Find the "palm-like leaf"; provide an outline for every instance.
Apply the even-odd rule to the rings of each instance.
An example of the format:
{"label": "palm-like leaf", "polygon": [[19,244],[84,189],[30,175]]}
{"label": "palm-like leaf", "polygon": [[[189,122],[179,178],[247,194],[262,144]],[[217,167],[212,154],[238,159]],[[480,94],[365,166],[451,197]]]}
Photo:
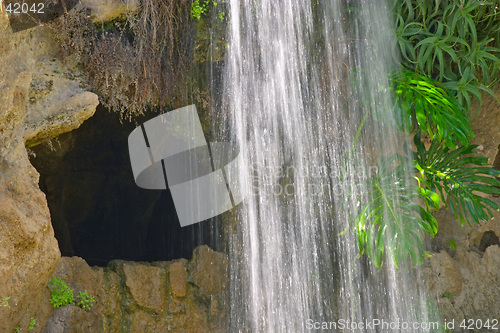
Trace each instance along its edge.
{"label": "palm-like leaf", "polygon": [[362,204],[357,216],[355,229],[358,247],[362,253],[366,253],[368,257],[372,258],[374,265],[379,268],[382,264],[386,250],[388,248],[396,268],[410,257],[415,264],[422,264],[424,257],[424,249],[422,241],[423,232],[429,233],[433,237],[437,231],[437,223],[434,217],[414,201],[419,195],[417,187],[413,186],[408,187],[408,183],[402,176],[400,167],[391,168],[390,165],[394,165],[395,159],[383,159],[379,166],[377,176],[371,179],[368,185],[368,192],[359,200]]}
{"label": "palm-like leaf", "polygon": [[446,88],[440,83],[427,77],[408,70],[402,70],[392,76],[395,93],[395,105],[400,115],[400,126],[408,132],[417,127],[423,132],[440,141],[444,141],[448,147],[453,148],[456,146],[457,140],[463,145],[467,145],[470,139],[473,135],[468,119],[463,109],[448,92]]}
{"label": "palm-like leaf", "polygon": [[500,171],[487,166],[487,158],[482,156],[474,156],[476,145],[465,146],[452,150],[437,141],[433,141],[428,151],[421,141],[419,135],[415,135],[415,143],[417,147],[416,166],[419,172],[418,179],[420,184],[425,186],[425,190],[437,193],[461,223],[473,221],[478,224],[481,220],[487,220],[492,216],[491,208],[498,209],[499,205],[489,199],[479,195],[479,192],[489,195],[500,195],[500,180],[494,178],[500,176]]}

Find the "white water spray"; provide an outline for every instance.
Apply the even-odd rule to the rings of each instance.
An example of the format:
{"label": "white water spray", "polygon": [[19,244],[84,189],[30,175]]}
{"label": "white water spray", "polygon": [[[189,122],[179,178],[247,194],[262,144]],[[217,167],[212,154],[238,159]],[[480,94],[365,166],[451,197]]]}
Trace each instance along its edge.
{"label": "white water spray", "polygon": [[[231,0],[229,6],[229,49],[224,78],[225,107],[230,139],[238,144],[245,161],[238,177],[250,193],[237,215],[229,240],[231,291],[229,332],[309,332],[308,322],[339,321],[361,322],[376,319],[392,322],[398,321],[411,323],[426,320],[425,296],[420,292],[411,269],[394,269],[389,259],[381,270],[375,269],[357,250],[351,218],[356,196],[366,190],[363,185],[380,155],[393,152],[401,147],[401,139],[394,127],[388,77],[393,68],[391,52],[393,41],[388,8],[383,1],[249,1]],[[361,328],[356,331],[388,331],[380,328]],[[391,331],[424,331],[398,328]]]}

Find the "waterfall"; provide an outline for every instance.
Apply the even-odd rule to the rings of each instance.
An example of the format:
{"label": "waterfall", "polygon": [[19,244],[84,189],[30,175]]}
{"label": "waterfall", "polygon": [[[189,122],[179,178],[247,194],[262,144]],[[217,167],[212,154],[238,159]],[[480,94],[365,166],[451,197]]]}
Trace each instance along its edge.
{"label": "waterfall", "polygon": [[[307,332],[315,322],[362,322],[374,320],[411,323],[428,320],[425,293],[419,288],[414,268],[403,266],[395,269],[389,255],[379,270],[357,248],[351,214],[356,208],[356,198],[366,190],[365,185],[380,157],[400,150],[405,139],[395,130],[388,76],[394,69],[392,53],[393,41],[389,7],[382,1],[273,1],[230,0],[228,4],[228,53],[224,71],[224,100],[220,123],[228,124],[219,136],[238,145],[243,161],[237,176],[241,186],[250,193],[239,207],[229,232],[230,276],[229,332]],[[356,327],[355,331],[422,331],[422,329],[377,326],[373,327]]]}

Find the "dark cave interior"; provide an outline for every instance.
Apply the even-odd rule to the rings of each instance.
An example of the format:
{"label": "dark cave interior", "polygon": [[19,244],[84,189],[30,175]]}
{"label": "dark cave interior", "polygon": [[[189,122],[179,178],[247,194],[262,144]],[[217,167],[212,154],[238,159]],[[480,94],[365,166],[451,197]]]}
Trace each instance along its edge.
{"label": "dark cave interior", "polygon": [[118,114],[110,112],[99,106],[94,116],[82,124],[80,128],[60,136],[56,139],[33,148],[30,152],[30,160],[40,174],[39,186],[46,195],[56,238],[63,256],[78,256],[83,258],[91,265],[105,266],[110,260],[117,259],[140,261],[161,261],[179,258],[190,258],[195,247],[206,244],[216,249],[214,235],[220,227],[220,218],[215,218],[181,228],[169,190],[148,190],[140,188],[135,184],[130,163],[127,140],[130,132],[139,124],[158,114],[152,114],[135,119],[137,123],[120,122]]}

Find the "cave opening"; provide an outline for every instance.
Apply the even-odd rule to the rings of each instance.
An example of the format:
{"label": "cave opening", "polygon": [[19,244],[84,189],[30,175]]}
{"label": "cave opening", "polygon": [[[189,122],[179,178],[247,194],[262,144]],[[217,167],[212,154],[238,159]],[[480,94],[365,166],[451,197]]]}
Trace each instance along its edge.
{"label": "cave opening", "polygon": [[91,265],[106,266],[109,261],[116,259],[136,261],[162,261],[180,258],[190,258],[195,247],[205,244],[213,248],[217,248],[214,236],[220,228],[221,221],[218,217],[185,227],[180,226],[171,194],[169,190],[148,190],[140,188],[135,184],[130,163],[127,140],[130,133],[137,125],[157,115],[153,114],[137,117],[134,122],[120,122],[119,115],[99,106],[94,116],[83,123],[78,129],[60,136],[56,139],[30,149],[30,161],[40,174],[39,186],[46,196],[56,239],[57,238],[62,256],[80,256]]}
{"label": "cave opening", "polygon": [[497,151],[497,153],[495,157],[494,161],[492,165],[492,167],[498,170],[500,170],[500,146],[499,144]]}
{"label": "cave opening", "polygon": [[496,235],[494,231],[486,231],[482,236],[480,242],[480,244],[478,248],[481,252],[485,252],[488,247],[491,246],[496,245],[500,246],[500,240],[498,236]]}

